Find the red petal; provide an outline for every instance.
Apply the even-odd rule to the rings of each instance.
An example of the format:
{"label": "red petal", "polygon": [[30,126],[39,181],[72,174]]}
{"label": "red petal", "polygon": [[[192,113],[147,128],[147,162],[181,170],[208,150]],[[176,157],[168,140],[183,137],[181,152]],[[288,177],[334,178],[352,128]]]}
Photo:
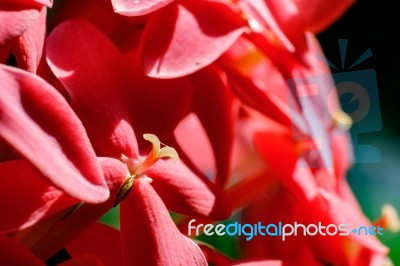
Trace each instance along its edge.
{"label": "red petal", "polygon": [[[257,200],[243,210],[242,215],[242,223],[255,224],[259,222],[265,225],[283,223],[281,224],[305,223],[309,209],[303,207],[305,205],[299,205],[297,199],[293,198],[283,186],[277,185],[267,191]],[[278,236],[273,237],[258,235],[253,237],[251,240],[242,242],[242,246],[247,258],[260,259],[264,258],[279,259],[287,261],[289,265],[305,265],[316,266],[321,264],[317,262],[316,256],[303,235],[299,234],[297,236],[289,237],[282,241],[282,237]],[[327,242],[326,246],[332,248],[332,242]]]}
{"label": "red petal", "polygon": [[212,265],[235,266],[281,266],[284,264],[280,261],[276,260],[259,260],[255,259],[241,260],[233,262],[232,259],[229,258],[225,255],[219,252],[210,246],[206,244],[202,244],[200,243],[199,245],[206,257],[209,264]]}
{"label": "red petal", "polygon": [[188,169],[182,162],[176,163],[171,160],[162,160],[146,171],[146,175],[154,180],[152,184],[154,188],[171,211],[195,216],[210,217],[214,219],[221,220],[228,218],[231,214],[228,206],[224,201],[222,193],[210,182],[205,182]]}
{"label": "red petal", "polygon": [[296,142],[291,138],[289,134],[284,134],[281,132],[266,132],[262,133],[258,133],[254,134],[254,144],[256,149],[264,159],[266,162],[281,179],[286,180],[291,178],[295,169],[296,164],[298,160],[299,155],[296,151]]}
{"label": "red petal", "polygon": [[22,160],[16,161],[12,161],[0,163],[0,181],[2,185],[0,187],[0,209],[7,214],[6,218],[0,220],[0,232],[5,233],[23,229],[46,217],[64,209],[79,202],[70,197],[63,192],[52,186],[31,166],[26,162]]}
{"label": "red petal", "polygon": [[31,72],[36,73],[37,68],[39,64],[42,54],[44,42],[46,27],[46,17],[47,11],[46,7],[43,7],[38,18],[30,27],[28,30],[27,30],[15,40],[12,49],[12,51],[16,58],[19,67]]}
{"label": "red petal", "polygon": [[130,175],[125,164],[118,160],[110,158],[99,158],[104,174],[104,176],[110,189],[111,195],[108,200],[99,204],[84,204],[71,213],[64,219],[58,220],[56,225],[53,224],[49,230],[43,232],[39,241],[36,242],[31,248],[39,257],[46,259],[50,257],[68,243],[101,218],[113,205],[116,198],[116,194],[124,180]]}
{"label": "red petal", "polygon": [[192,81],[195,91],[193,107],[194,111],[197,115],[206,131],[214,152],[217,170],[217,184],[222,188],[228,178],[230,166],[231,150],[233,139],[234,116],[233,107],[233,97],[230,88],[222,77],[222,73],[216,68],[208,67],[196,73],[190,77]]}
{"label": "red petal", "polygon": [[83,254],[88,253],[96,254],[101,261],[106,265],[123,265],[122,261],[121,252],[120,232],[113,228],[100,223],[96,223],[87,229],[67,245],[66,248],[69,254],[74,258]]}
{"label": "red petal", "polygon": [[99,160],[103,169],[104,177],[111,192],[113,193],[117,193],[124,180],[130,176],[130,174],[126,164],[122,163],[120,160],[112,158],[106,157],[100,157]]}
{"label": "red petal", "polygon": [[29,250],[16,241],[12,239],[0,234],[0,265],[20,265],[41,266],[46,265],[39,259]]}
{"label": "red petal", "polygon": [[234,41],[241,35],[244,29],[243,22],[237,14],[231,10],[228,4],[209,1],[180,1],[180,5],[170,5],[160,10],[150,18],[143,34],[141,45],[141,56],[143,59],[145,73],[151,77],[162,78],[169,78],[178,77],[190,74],[210,64],[214,61],[231,46]]}
{"label": "red petal", "polygon": [[115,265],[123,265],[121,264],[104,264],[99,258],[97,254],[85,254],[78,256],[71,259],[58,264],[60,266],[96,266]]}
{"label": "red petal", "polygon": [[190,77],[192,81],[195,91],[193,107],[195,112],[200,120],[207,134],[213,148],[217,169],[217,184],[222,188],[225,184],[228,178],[233,139],[234,116],[233,107],[233,97],[230,89],[225,80],[222,79],[222,73],[216,68],[209,67],[196,73]]}
{"label": "red petal", "polygon": [[[181,159],[190,167],[191,167],[190,163],[194,164],[195,168],[201,170],[202,174],[209,176],[215,176],[216,170],[214,155],[210,142],[205,131],[196,115],[191,113],[182,119],[174,131],[174,141],[170,141],[170,143],[177,151]],[[190,162],[185,161],[185,156],[187,156]]]}
{"label": "red petal", "polygon": [[[333,224],[349,224],[349,231],[353,228],[359,228],[362,226],[369,228],[371,225],[370,221],[363,215],[359,208],[359,206],[355,206],[351,204],[345,199],[340,198],[337,194],[324,191],[321,194],[327,204],[325,207],[324,213],[322,215],[326,215],[327,212]],[[377,237],[370,235],[362,235],[354,234],[350,233],[349,238],[359,243],[359,245],[369,249],[377,253],[386,254],[388,250],[385,246],[378,241]],[[328,253],[330,248],[326,246],[326,252]]]}
{"label": "red petal", "polygon": [[276,260],[249,260],[247,261],[243,261],[236,263],[231,264],[231,266],[281,266],[285,265],[282,261]]}
{"label": "red petal", "polygon": [[[249,69],[241,69],[240,60],[246,55],[244,54],[233,62],[231,58],[222,64],[232,85],[233,90],[243,103],[249,106],[268,117],[288,127],[292,127],[295,132],[299,131],[302,132],[307,131],[304,119],[300,114],[300,110],[293,96],[286,87],[286,81],[279,69],[267,58],[262,55],[254,55],[255,59],[260,61]],[[233,48],[244,50],[250,44],[244,43],[245,47],[241,46],[237,46]],[[250,49],[247,53],[255,52]],[[270,73],[267,75],[264,73]]]}
{"label": "red petal", "polygon": [[175,0],[133,0],[129,1],[123,0],[112,0],[113,7],[115,12],[126,16],[139,16],[147,14],[155,11],[161,8],[174,1]]}
{"label": "red petal", "polygon": [[[307,221],[316,224],[320,222],[328,224],[348,224],[352,228],[357,228],[360,226],[369,226],[369,222],[363,215],[356,201],[352,197],[351,192],[343,183],[340,191],[343,195],[342,199],[336,191],[336,185],[337,181],[330,176],[317,177],[323,173],[319,172],[314,175],[310,170],[306,164],[301,164],[304,159],[297,159],[295,151],[295,146],[289,147],[291,142],[287,140],[285,141],[283,137],[277,138],[273,135],[265,134],[255,134],[255,144],[265,159],[273,168],[280,178],[283,184],[291,193],[295,198],[299,206],[303,204],[304,215],[306,215]],[[335,237],[330,238],[330,245],[321,243],[326,242],[326,238],[316,237],[309,242],[315,253],[320,254],[320,257],[333,261],[335,260],[343,262],[348,259],[346,255],[344,238]],[[351,233],[349,237],[356,241],[358,245],[362,246],[381,253],[385,253],[385,248],[373,237],[360,237]],[[332,251],[333,245],[338,247]],[[279,166],[279,161],[284,163]]]}
{"label": "red petal", "polygon": [[[259,0],[250,0],[239,3],[245,15],[255,21],[255,23],[250,20],[250,25],[255,32],[264,34],[263,33],[265,29],[269,29],[273,32],[274,36],[278,39],[283,47],[287,50],[293,52],[295,51],[295,43],[294,45],[281,27],[286,25],[281,25],[279,20],[280,16],[276,17],[276,14],[273,14],[273,11],[281,11],[283,16],[281,17],[283,18],[291,13],[285,6],[281,7],[282,11],[278,8],[272,9],[267,5],[267,1]],[[282,2],[276,1],[278,6]],[[293,3],[292,6],[296,6]]]}
{"label": "red petal", "polygon": [[53,4],[53,0],[4,0],[7,1],[17,3],[26,7],[33,7],[46,6],[50,8],[51,8]]}
{"label": "red petal", "polygon": [[162,80],[150,78],[144,75],[141,68],[139,55],[135,50],[128,59],[130,59],[131,85],[131,89],[126,91],[126,98],[129,106],[133,124],[138,136],[147,133],[155,134],[160,138],[172,132],[182,118],[188,113],[193,95],[193,88],[187,78],[182,78],[167,80]]}
{"label": "red petal", "polygon": [[41,4],[41,5],[46,6],[50,8],[51,8],[53,4],[53,0],[32,0],[35,2]]}
{"label": "red petal", "polygon": [[47,40],[46,47],[47,60],[53,72],[60,80],[68,91],[72,99],[72,104],[85,125],[89,136],[98,155],[118,158],[123,154],[129,157],[134,157],[138,155],[136,138],[130,123],[123,101],[122,91],[126,89],[132,89],[126,81],[127,76],[123,67],[122,56],[110,40],[91,24],[83,20],[71,20],[63,23],[53,30]]}
{"label": "red petal", "polygon": [[304,25],[303,19],[295,3],[291,0],[267,0],[265,1],[273,16],[280,28],[289,39],[294,46],[297,51],[305,48]]}
{"label": "red petal", "polygon": [[29,9],[25,9],[25,7],[11,1],[0,2],[0,25],[2,25],[0,28],[0,46],[4,44],[15,37],[21,35],[24,31],[28,29],[33,22],[38,18],[40,11],[34,8]]}
{"label": "red petal", "polygon": [[251,175],[246,176],[239,181],[225,192],[231,207],[235,210],[246,206],[262,195],[267,189],[276,184],[276,177],[268,169],[263,172]]}
{"label": "red petal", "polygon": [[306,23],[307,29],[315,33],[319,33],[325,29],[341,16],[356,0],[347,0],[325,1],[303,0],[294,0],[299,9],[301,15]]}
{"label": "red petal", "polygon": [[148,182],[142,179],[140,179],[135,182],[133,189],[130,194],[121,204],[121,227],[122,251],[125,265],[172,265],[208,265],[199,247],[190,239],[180,233],[171,219],[166,207]]}
{"label": "red petal", "polygon": [[54,27],[66,21],[79,18],[85,19],[94,25],[105,34],[123,51],[124,45],[131,37],[131,32],[139,29],[146,19],[146,16],[136,17],[132,18],[122,16],[114,12],[111,1],[109,0],[87,0],[83,1],[79,0],[69,0],[67,1],[58,1],[57,3],[56,16],[53,16],[49,22],[49,26]]}
{"label": "red petal", "polygon": [[103,177],[101,169],[85,131],[81,123],[64,99],[53,88],[38,77],[14,68],[0,65],[0,79],[2,84],[0,88],[0,136],[5,140],[26,158],[57,186],[71,195],[81,200],[93,203],[105,201],[109,196],[109,192]]}

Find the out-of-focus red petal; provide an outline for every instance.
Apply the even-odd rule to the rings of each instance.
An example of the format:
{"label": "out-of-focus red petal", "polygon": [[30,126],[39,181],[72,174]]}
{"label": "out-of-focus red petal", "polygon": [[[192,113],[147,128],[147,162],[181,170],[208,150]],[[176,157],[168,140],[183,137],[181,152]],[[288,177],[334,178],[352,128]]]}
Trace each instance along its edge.
{"label": "out-of-focus red petal", "polygon": [[[262,194],[270,187],[276,184],[276,177],[267,170],[260,173],[244,177],[236,184],[229,188],[226,192],[226,196],[230,205],[232,209],[236,210],[251,203]],[[246,191],[246,193],[243,192]]]}
{"label": "out-of-focus red petal", "polygon": [[274,172],[280,176],[280,178],[289,179],[292,177],[298,158],[299,154],[296,153],[296,142],[291,138],[289,134],[282,134],[282,132],[265,132],[261,133],[254,133],[254,144],[256,149],[261,155],[265,160],[268,165],[272,168]]}
{"label": "out-of-focus red petal", "polygon": [[[255,134],[255,145],[259,150],[261,154],[271,166],[275,165],[274,170],[280,178],[284,185],[296,199],[299,206],[303,205],[304,211],[302,215],[306,215],[306,222],[316,224],[320,222],[328,224],[347,224],[351,227],[350,230],[362,226],[370,226],[369,222],[362,213],[357,203],[354,199],[349,189],[343,182],[339,182],[340,187],[338,192],[337,180],[329,176],[318,177],[319,173],[312,173],[309,167],[303,159],[298,159],[296,153],[295,146],[290,147],[290,141],[285,141],[283,137],[277,138],[270,134]],[[315,237],[309,242],[312,247],[314,252],[329,261],[337,261],[340,265],[347,260],[345,238],[341,239],[337,236],[330,238],[330,242],[336,241],[336,244],[326,245],[321,244],[327,240],[321,237]],[[359,236],[351,233],[349,237],[353,246],[364,247],[383,254],[386,252],[385,248],[374,238],[370,236]],[[277,167],[283,157],[285,164]],[[339,247],[332,251],[331,246]]]}
{"label": "out-of-focus red petal", "polygon": [[51,86],[38,77],[15,68],[0,65],[0,78],[1,82],[0,91],[0,136],[32,163],[40,172],[57,186],[74,197],[87,202],[98,203],[106,200],[109,196],[109,191],[103,178],[102,172],[85,130],[80,122],[63,97],[54,90]]}
{"label": "out-of-focus red petal", "polygon": [[127,16],[138,16],[145,15],[149,13],[153,12],[161,8],[174,1],[175,0],[118,0],[112,0],[112,4],[116,13]]}
{"label": "out-of-focus red petal", "polygon": [[47,11],[46,7],[43,7],[38,18],[35,21],[25,32],[13,41],[12,51],[15,57],[20,68],[22,68],[35,74],[41,58],[43,49],[46,29],[46,17]]}
{"label": "out-of-focus red petal", "polygon": [[280,28],[289,39],[294,46],[297,51],[303,49],[305,45],[305,40],[303,32],[304,30],[304,23],[298,8],[295,3],[291,0],[267,0],[265,1],[275,20]]}
{"label": "out-of-focus red petal", "polygon": [[206,180],[202,180],[192,172],[181,162],[176,163],[171,160],[164,160],[158,162],[144,173],[153,179],[152,185],[167,206],[169,210],[183,214],[204,217],[209,217],[214,219],[221,220],[228,218],[230,216],[231,212],[229,205],[225,203],[222,192],[211,183]]}
{"label": "out-of-focus red petal", "polygon": [[3,45],[15,37],[20,35],[31,26],[31,25],[38,17],[41,11],[33,7],[26,9],[26,7],[17,3],[12,3],[12,1],[2,1],[0,4],[0,25],[2,25],[0,28],[0,46]]}
{"label": "out-of-focus red petal", "polygon": [[202,242],[196,242],[200,245],[199,246],[205,255],[209,264],[213,265],[224,266],[281,266],[285,265],[280,261],[276,260],[267,260],[253,259],[249,259],[234,261],[230,258],[223,254],[219,252],[214,248],[206,244],[200,243]]}
{"label": "out-of-focus red petal", "polygon": [[326,1],[300,0],[294,0],[299,9],[299,11],[305,22],[306,29],[311,31],[315,33],[319,33],[325,29],[341,16],[356,0],[348,0]]}
{"label": "out-of-focus red petal", "polygon": [[172,220],[164,204],[149,183],[145,180],[139,178],[135,183],[131,192],[121,204],[121,229],[122,249],[124,265],[160,265],[170,266],[177,265],[208,265],[199,247],[192,240],[181,234]]}
{"label": "out-of-focus red petal", "polygon": [[73,240],[66,246],[67,251],[72,257],[72,258],[88,253],[96,254],[101,261],[106,265],[123,265],[122,260],[121,251],[120,232],[112,227],[99,223],[95,223],[83,232]]}
{"label": "out-of-focus red petal", "polygon": [[0,234],[0,265],[24,265],[41,266],[46,265],[29,250],[25,247],[16,241],[4,235]]}
{"label": "out-of-focus red petal", "polygon": [[107,37],[91,24],[83,20],[72,20],[63,23],[55,28],[51,33],[46,42],[46,54],[49,65],[55,75],[63,84],[72,98],[72,104],[87,129],[89,136],[98,155],[118,158],[123,154],[129,157],[136,157],[138,153],[137,143],[123,100],[122,92],[126,89],[131,89],[127,83],[125,70],[121,55],[111,41]]}
{"label": "out-of-focus red petal", "polygon": [[[303,224],[307,215],[302,205],[298,205],[296,199],[292,197],[284,187],[280,185],[276,185],[268,190],[251,204],[244,209],[242,213],[242,223],[247,223],[254,224],[260,222],[264,225],[272,223],[277,225],[280,221],[283,224],[293,224],[295,221]],[[289,265],[306,265],[315,266],[320,265],[317,261],[315,255],[307,243],[306,238],[301,233],[296,236],[287,237],[283,242],[281,236],[265,236],[259,235],[255,236],[247,242],[244,238],[241,242],[246,259],[262,259],[266,258],[277,259],[281,259],[287,261]]]}
{"label": "out-of-focus red petal", "polygon": [[0,163],[0,181],[2,185],[0,187],[0,209],[8,215],[5,218],[0,220],[0,232],[5,233],[20,230],[25,228],[44,218],[73,205],[79,202],[53,186],[48,182],[30,165],[25,161],[19,159],[14,161],[4,162]]}
{"label": "out-of-focus red petal", "polygon": [[[286,34],[282,28],[281,22],[285,17],[289,17],[291,12],[291,8],[286,6],[279,7],[279,0],[275,5],[276,7],[271,9],[267,4],[267,1],[261,0],[249,0],[238,3],[246,16],[251,19],[249,22],[250,26],[254,32],[263,33],[265,29],[271,29],[274,35],[280,43],[280,46],[284,47],[288,51],[294,52],[296,48],[294,43],[289,38]],[[275,17],[274,11],[282,12],[281,16]],[[296,9],[296,6],[289,2],[289,6],[294,6]]]}
{"label": "out-of-focus red petal", "polygon": [[[259,63],[254,63],[248,68],[241,69],[240,60],[246,56],[243,55],[232,62],[232,59],[222,60],[223,67],[227,74],[233,90],[242,102],[246,105],[248,105],[259,112],[285,126],[293,128],[293,132],[305,132],[307,129],[304,119],[301,115],[301,112],[293,96],[287,87],[286,81],[282,74],[273,62],[269,59],[260,54],[255,54],[252,59]],[[247,48],[239,45],[234,48],[244,50]],[[254,53],[254,47],[247,52]],[[267,75],[264,73],[270,73]],[[246,45],[247,43],[242,44]]]}
{"label": "out-of-focus red petal", "polygon": [[182,1],[178,4],[172,4],[160,10],[150,18],[143,34],[141,45],[141,56],[143,59],[145,73],[151,77],[162,78],[168,78],[179,77],[190,74],[208,65],[214,61],[231,46],[234,41],[241,35],[244,30],[244,23],[236,13],[225,3],[209,1]]}
{"label": "out-of-focus red petal", "polygon": [[73,258],[69,260],[63,262],[57,265],[62,266],[97,266],[116,265],[123,265],[121,264],[113,264],[115,263],[110,264],[106,264],[102,262],[98,256],[98,254],[94,254],[88,253]]}
{"label": "out-of-focus red petal", "polygon": [[[368,228],[372,225],[367,218],[360,210],[357,206],[353,207],[347,200],[340,197],[336,194],[323,191],[321,194],[327,204],[325,207],[326,211],[329,215],[333,224],[348,224],[351,230],[354,228],[359,229],[362,225]],[[349,238],[359,243],[359,245],[374,251],[381,254],[386,254],[388,250],[384,245],[379,242],[377,238],[371,235],[361,235],[350,233]],[[329,249],[327,246],[326,253]]]}
{"label": "out-of-focus red petal", "polygon": [[231,150],[233,140],[234,118],[235,113],[233,109],[233,98],[231,90],[227,83],[223,78],[222,73],[215,67],[208,67],[192,75],[190,78],[193,84],[195,93],[194,95],[193,106],[194,111],[198,117],[207,133],[209,139],[212,146],[216,162],[217,172],[217,177],[216,182],[218,186],[223,187],[228,178],[230,166]]}
{"label": "out-of-focus red petal", "polygon": [[211,176],[215,176],[216,172],[215,160],[212,148],[209,140],[205,131],[196,115],[191,113],[182,119],[174,131],[174,137],[177,144],[172,146],[177,150],[181,160],[182,159],[188,164],[185,160],[184,156],[187,156],[190,161],[194,164],[196,168],[201,170],[204,175]]}

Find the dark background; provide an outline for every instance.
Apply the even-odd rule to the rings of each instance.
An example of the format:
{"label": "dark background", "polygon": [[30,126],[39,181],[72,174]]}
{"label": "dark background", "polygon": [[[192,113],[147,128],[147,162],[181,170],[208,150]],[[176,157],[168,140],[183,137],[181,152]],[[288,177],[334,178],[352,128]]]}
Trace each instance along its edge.
{"label": "dark background", "polygon": [[[400,110],[400,88],[399,84],[400,72],[400,64],[399,41],[395,39],[400,32],[398,28],[400,15],[395,7],[387,1],[365,0],[356,2],[337,22],[318,36],[326,56],[335,66],[341,66],[341,61],[338,39],[347,39],[348,43],[345,67],[339,71],[332,69],[333,73],[351,70],[347,69],[368,49],[371,49],[373,56],[351,69],[353,70],[375,69],[379,95],[382,129],[376,132],[366,133],[359,137],[359,142],[375,146],[381,153],[381,160],[377,163],[355,163],[348,175],[348,179],[366,215],[373,221],[380,217],[380,207],[386,203],[391,203],[399,212],[400,208]],[[400,265],[400,233],[393,233],[386,231],[381,239],[383,243],[391,248],[390,255],[395,265]],[[372,119],[369,123],[375,123]]]}
{"label": "dark background", "polygon": [[388,134],[392,133],[399,136],[400,132],[400,125],[398,117],[400,115],[399,100],[400,92],[399,94],[400,61],[399,63],[400,55],[399,51],[400,47],[399,37],[400,15],[397,9],[387,1],[367,0],[362,0],[356,2],[338,21],[325,31],[318,35],[320,41],[326,55],[335,65],[340,65],[340,59],[338,43],[338,39],[348,39],[348,47],[345,67],[349,67],[363,52],[369,48],[372,50],[373,56],[353,69],[367,69],[372,68],[376,70],[380,97],[382,118],[384,126],[383,131]]}

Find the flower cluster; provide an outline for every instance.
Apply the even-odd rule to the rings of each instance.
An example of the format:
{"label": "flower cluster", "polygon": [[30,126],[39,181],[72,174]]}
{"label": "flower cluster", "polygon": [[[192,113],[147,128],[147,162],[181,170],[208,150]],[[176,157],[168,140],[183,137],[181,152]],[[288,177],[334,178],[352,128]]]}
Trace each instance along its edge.
{"label": "flower cluster", "polygon": [[[324,1],[318,0],[61,0],[5,0],[0,3],[0,209],[0,265],[43,265],[65,253],[67,257],[60,265],[385,265],[388,250],[373,235],[297,236],[282,242],[279,238],[256,236],[250,241],[237,240],[241,250],[240,259],[236,261],[209,245],[193,238],[187,231],[188,221],[216,223],[239,213],[242,223],[262,223],[347,224],[351,227],[372,226],[362,212],[346,180],[346,172],[353,162],[348,131],[352,121],[340,108],[331,75],[315,36],[331,24],[352,4],[351,0]],[[97,222],[110,209],[118,206],[120,210],[120,231]],[[391,219],[382,217],[379,226],[389,227]],[[312,80],[321,76],[317,88]],[[171,219],[171,212],[177,214],[177,219]]]}

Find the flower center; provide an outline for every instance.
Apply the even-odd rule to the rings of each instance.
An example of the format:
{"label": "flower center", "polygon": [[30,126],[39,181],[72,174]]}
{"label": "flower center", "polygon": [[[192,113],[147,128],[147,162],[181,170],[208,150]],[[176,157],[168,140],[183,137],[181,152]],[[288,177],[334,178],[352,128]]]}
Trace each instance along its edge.
{"label": "flower center", "polygon": [[145,175],[146,170],[155,164],[159,159],[166,158],[170,158],[175,162],[179,162],[179,157],[175,149],[164,144],[160,142],[157,136],[153,134],[144,134],[143,137],[146,140],[152,143],[152,149],[148,155],[144,158],[133,159],[126,156],[122,153],[120,160],[126,164],[131,175],[131,176],[124,180],[117,194],[113,207],[117,206],[128,194],[132,189],[134,183],[136,179],[142,178],[149,182],[153,182],[151,178]]}

